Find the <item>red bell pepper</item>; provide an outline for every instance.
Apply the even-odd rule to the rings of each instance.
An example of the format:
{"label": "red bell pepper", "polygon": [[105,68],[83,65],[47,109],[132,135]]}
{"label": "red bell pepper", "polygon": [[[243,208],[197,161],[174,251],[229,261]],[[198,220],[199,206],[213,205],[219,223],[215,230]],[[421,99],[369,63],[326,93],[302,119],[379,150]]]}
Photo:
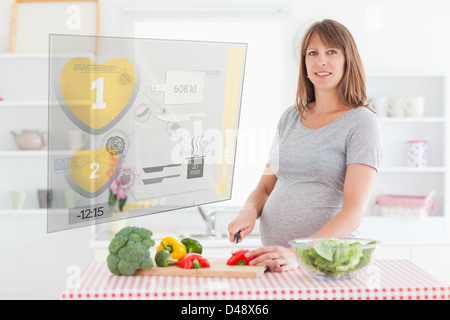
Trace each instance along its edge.
{"label": "red bell pepper", "polygon": [[210,268],[210,264],[208,260],[199,254],[197,253],[188,253],[182,257],[177,261],[176,266],[182,268],[187,269]]}
{"label": "red bell pepper", "polygon": [[250,251],[246,249],[242,249],[238,250],[231,256],[227,262],[227,265],[248,265],[252,258],[247,258],[245,255],[245,254]]}

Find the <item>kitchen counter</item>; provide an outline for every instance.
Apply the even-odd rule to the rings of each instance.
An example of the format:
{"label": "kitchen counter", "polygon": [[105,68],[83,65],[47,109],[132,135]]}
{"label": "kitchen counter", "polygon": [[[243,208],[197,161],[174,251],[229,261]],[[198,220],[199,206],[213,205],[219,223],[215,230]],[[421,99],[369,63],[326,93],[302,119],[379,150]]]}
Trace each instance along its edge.
{"label": "kitchen counter", "polygon": [[184,300],[203,299],[242,300],[278,299],[331,300],[337,299],[356,300],[450,300],[450,286],[433,276],[410,261],[405,259],[388,259],[384,260],[375,260],[373,264],[354,278],[349,280],[337,280],[333,281],[317,280],[306,274],[300,269],[282,273],[278,273],[267,271],[261,277],[254,279],[231,278],[183,277],[159,276],[116,276],[110,273],[105,262],[96,261],[89,264],[80,275],[60,296],[59,300],[86,299],[139,299],[162,300],[171,299]]}
{"label": "kitchen counter", "polygon": [[[155,244],[159,244],[162,239],[167,236],[172,236],[178,239],[182,239],[186,237],[190,237],[196,239],[206,248],[210,247],[217,248],[227,248],[231,249],[232,244],[226,236],[222,235],[219,237],[209,237],[205,235],[196,235],[189,232],[183,232],[169,231],[167,232],[157,232],[153,233],[152,238],[155,242]],[[91,248],[99,248],[103,249],[107,248],[112,239],[114,235],[106,231],[103,231],[96,234],[89,244]],[[256,248],[262,246],[259,234],[251,234],[245,238],[245,246],[249,248]]]}

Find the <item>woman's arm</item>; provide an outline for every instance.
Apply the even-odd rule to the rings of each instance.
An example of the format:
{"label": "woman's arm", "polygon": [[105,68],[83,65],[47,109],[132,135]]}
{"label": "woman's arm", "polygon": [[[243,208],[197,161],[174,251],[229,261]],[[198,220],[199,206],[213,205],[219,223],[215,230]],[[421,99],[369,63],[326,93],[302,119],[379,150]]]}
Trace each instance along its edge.
{"label": "woman's arm", "polygon": [[357,229],[361,223],[369,201],[371,191],[377,172],[375,168],[367,165],[354,163],[347,166],[344,185],[343,206],[340,212],[327,223],[319,230],[311,236],[316,238],[323,237],[345,237]]}
{"label": "woman's arm", "polygon": [[239,242],[247,235],[251,233],[254,227],[256,220],[261,214],[263,208],[267,200],[275,185],[277,178],[273,171],[270,168],[269,164],[266,164],[263,174],[258,184],[247,199],[238,215],[228,226],[229,238],[231,242],[234,242],[234,234],[241,230]]}

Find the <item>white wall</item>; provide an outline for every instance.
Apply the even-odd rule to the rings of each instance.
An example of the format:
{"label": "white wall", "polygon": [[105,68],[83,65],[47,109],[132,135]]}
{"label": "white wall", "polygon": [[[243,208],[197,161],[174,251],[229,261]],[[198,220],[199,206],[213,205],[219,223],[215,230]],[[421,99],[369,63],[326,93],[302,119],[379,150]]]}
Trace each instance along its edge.
{"label": "white wall", "polygon": [[[283,39],[284,84],[286,97],[282,104],[287,105],[291,103],[297,76],[297,60],[294,53],[295,38],[299,31],[311,22],[325,18],[336,19],[348,27],[355,37],[368,72],[424,71],[436,71],[449,70],[450,60],[447,53],[450,46],[448,34],[450,27],[450,21],[447,17],[450,10],[450,3],[445,0],[398,0],[394,1],[382,0],[326,0],[318,1],[294,0],[220,0],[210,1],[192,0],[188,1],[176,0],[157,1],[119,0],[100,0],[100,34],[111,36],[132,36],[132,29],[126,25],[127,17],[123,15],[124,4],[137,6],[141,4],[151,8],[161,7],[174,9],[211,7],[211,3],[223,7],[259,7],[267,5],[291,8],[289,13],[283,17],[282,23],[285,30]],[[2,0],[0,4],[0,52],[9,52],[9,23],[13,0]]]}

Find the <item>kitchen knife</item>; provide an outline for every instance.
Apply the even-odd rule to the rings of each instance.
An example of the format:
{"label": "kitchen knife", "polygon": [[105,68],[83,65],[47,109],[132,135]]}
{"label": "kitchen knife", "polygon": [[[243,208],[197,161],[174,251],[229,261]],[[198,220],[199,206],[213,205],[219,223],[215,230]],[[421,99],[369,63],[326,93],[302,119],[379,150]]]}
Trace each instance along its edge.
{"label": "kitchen knife", "polygon": [[235,239],[232,249],[231,254],[234,254],[236,252],[236,248],[240,237],[240,232],[242,231],[238,231],[234,236],[234,241]]}

